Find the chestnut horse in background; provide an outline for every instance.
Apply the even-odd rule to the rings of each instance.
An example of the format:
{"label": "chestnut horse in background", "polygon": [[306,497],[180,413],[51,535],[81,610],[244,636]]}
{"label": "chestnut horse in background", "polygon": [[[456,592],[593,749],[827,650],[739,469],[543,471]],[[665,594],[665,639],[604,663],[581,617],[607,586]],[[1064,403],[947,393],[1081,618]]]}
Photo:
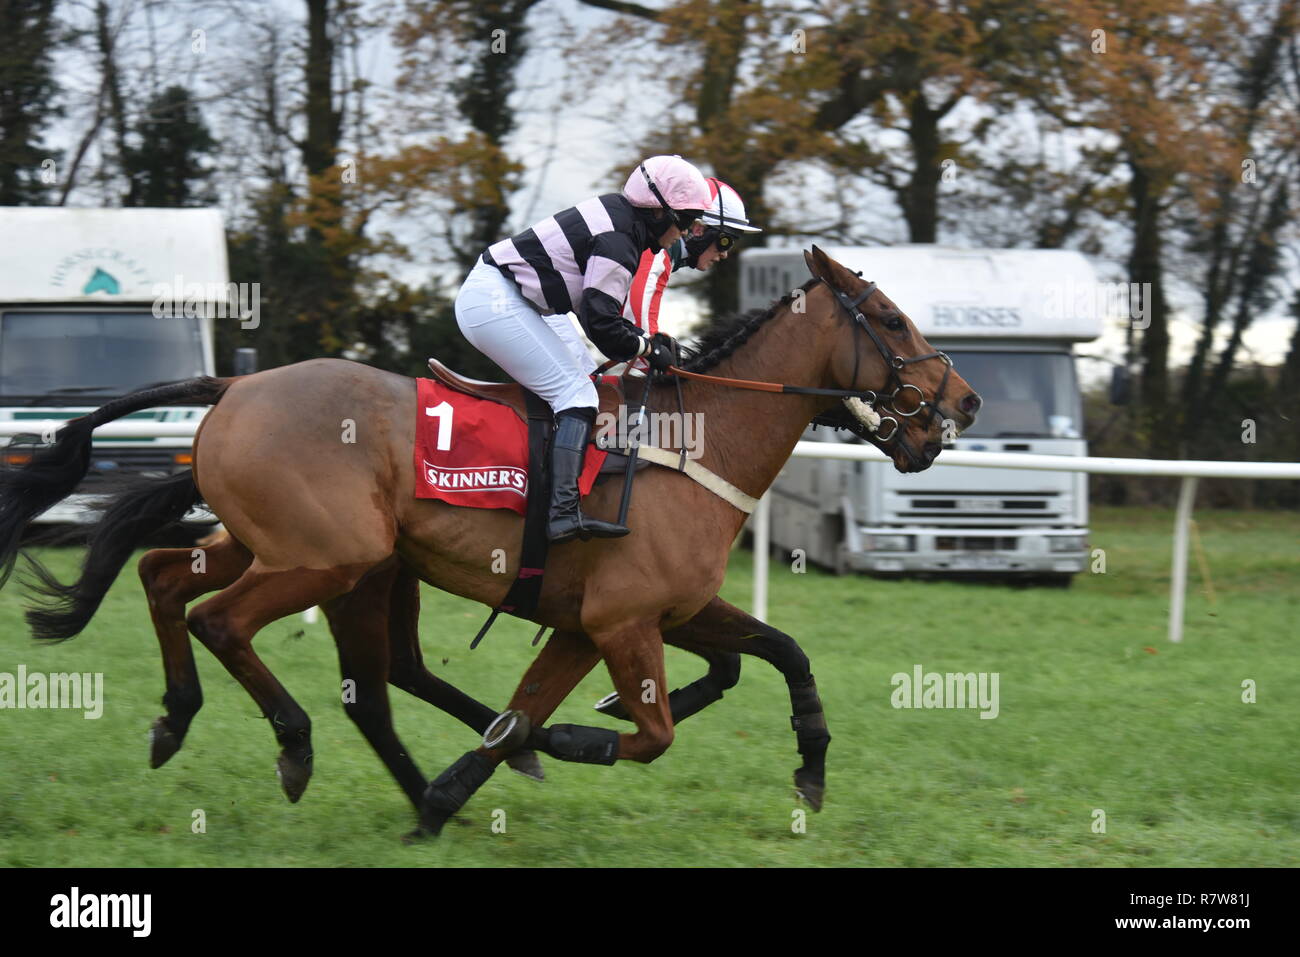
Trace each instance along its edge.
{"label": "chestnut horse in background", "polygon": [[[310,719],[253,651],[252,637],[270,622],[320,604],[334,627],[344,677],[357,681],[356,721],[419,810],[421,831],[436,833],[514,749],[526,745],[563,760],[612,765],[617,760],[652,761],[672,744],[674,723],[668,694],[643,695],[644,687],[666,688],[662,644],[671,635],[711,653],[741,651],[748,635],[773,631],[716,599],[731,549],[747,515],[675,469],[648,468],[638,476],[627,537],[554,546],[534,621],[556,629],[514,693],[507,714],[524,735],[468,752],[429,785],[392,732],[385,686],[390,679],[475,725],[477,704],[426,672],[413,642],[415,575],[436,587],[492,607],[501,603],[518,567],[494,574],[492,552],[519,555],[523,518],[508,510],[474,510],[414,498],[415,380],[354,363],[326,358],[230,379],[201,378],[132,393],[68,424],[25,466],[0,473],[0,565],[8,577],[26,523],[74,490],[88,469],[92,431],[96,426],[152,405],[213,404],[195,440],[193,470],[120,498],[102,516],[78,582],[64,587],[46,576],[44,591],[56,604],[28,615],[38,637],[63,640],[84,627],[135,546],[203,500],[231,534],[207,553],[206,570],[184,582],[166,569],[176,563],[175,549],[148,553],[140,563],[167,669],[166,714],[154,725],[154,763],[175,753],[202,698],[187,631],[213,653],[259,705],[280,744],[279,777],[289,800],[299,799],[311,775]],[[746,318],[728,339],[684,364],[684,371],[742,382],[780,383],[803,390],[782,395],[690,380],[681,385],[682,411],[702,415],[708,431],[699,464],[756,499],[771,485],[810,420],[840,414],[845,391],[882,404],[895,428],[880,444],[902,472],[924,470],[940,452],[945,431],[973,423],[980,399],[887,296],[814,248],[807,258],[814,279],[766,312]],[[575,685],[603,658],[635,733],[544,723]],[[811,738],[827,736],[811,674],[804,687],[790,687],[796,716]],[[612,519],[620,497],[619,483],[603,482],[584,501],[584,510]],[[653,409],[676,407],[676,386],[661,382],[650,389]],[[878,417],[858,399],[847,400],[859,425]],[[185,602],[219,588],[218,593],[185,613]]]}

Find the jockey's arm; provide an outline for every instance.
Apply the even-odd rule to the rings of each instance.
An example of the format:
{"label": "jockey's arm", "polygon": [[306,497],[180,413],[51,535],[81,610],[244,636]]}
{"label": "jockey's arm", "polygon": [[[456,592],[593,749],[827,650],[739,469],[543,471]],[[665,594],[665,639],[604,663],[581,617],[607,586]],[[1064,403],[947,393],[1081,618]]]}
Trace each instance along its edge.
{"label": "jockey's arm", "polygon": [[584,276],[584,289],[576,312],[580,323],[592,343],[608,358],[623,361],[641,356],[649,350],[649,339],[631,322],[622,316],[622,307],[632,283],[633,274],[639,259],[639,253],[631,239],[619,233],[607,233],[597,236],[592,245]]}

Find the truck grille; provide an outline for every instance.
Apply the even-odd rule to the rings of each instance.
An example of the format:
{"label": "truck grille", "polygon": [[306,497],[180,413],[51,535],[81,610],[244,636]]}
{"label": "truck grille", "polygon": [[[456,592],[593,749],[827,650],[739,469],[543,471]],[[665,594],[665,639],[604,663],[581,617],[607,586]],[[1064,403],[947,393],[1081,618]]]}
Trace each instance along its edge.
{"label": "truck grille", "polygon": [[1060,517],[1062,507],[1061,494],[1057,492],[1033,492],[1001,491],[986,493],[945,491],[911,495],[906,498],[906,508],[900,511],[900,518],[909,520],[934,519],[944,522],[976,519],[1005,521],[1024,517],[1041,523]]}
{"label": "truck grille", "polygon": [[1014,551],[1017,547],[1017,539],[1013,536],[938,536],[935,540],[936,551],[958,551],[967,552],[990,551]]}

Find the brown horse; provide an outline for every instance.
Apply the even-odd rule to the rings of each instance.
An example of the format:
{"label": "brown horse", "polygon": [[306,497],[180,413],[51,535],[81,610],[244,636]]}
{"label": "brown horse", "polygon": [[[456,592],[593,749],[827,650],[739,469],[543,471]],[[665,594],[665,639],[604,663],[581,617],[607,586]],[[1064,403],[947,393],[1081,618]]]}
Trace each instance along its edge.
{"label": "brown horse", "polygon": [[[502,746],[467,753],[428,787],[390,728],[384,685],[390,678],[473,724],[482,722],[481,707],[425,672],[413,641],[412,579],[401,568],[442,589],[495,607],[513,577],[492,572],[493,552],[518,555],[522,521],[512,512],[461,509],[413,497],[414,380],[337,360],[316,360],[235,379],[199,379],[125,396],[63,428],[55,444],[0,480],[0,558],[9,569],[26,521],[71,492],[87,469],[93,427],[152,404],[213,403],[196,442],[194,470],[117,504],[104,515],[102,541],[92,542],[81,581],[68,587],[51,585],[62,606],[31,614],[38,636],[65,639],[83,627],[134,546],[158,524],[180,516],[201,497],[232,533],[228,546],[207,553],[202,583],[170,587],[166,600],[151,607],[167,664],[167,714],[155,725],[154,762],[173,754],[200,699],[186,628],[205,645],[258,702],[282,748],[277,766],[289,799],[299,798],[311,774],[310,721],[250,647],[254,636],[265,624],[319,603],[335,628],[344,675],[357,681],[358,724],[420,810],[422,828],[436,832],[514,748],[526,743],[559,759],[609,764],[619,759],[651,762],[673,741],[673,718],[663,669],[662,640],[679,629],[706,650],[734,652],[765,627],[716,601],[731,545],[746,515],[685,475],[657,467],[638,476],[629,537],[553,548],[535,621],[557,629],[509,702],[524,736],[501,735]],[[752,497],[770,486],[807,423],[837,407],[846,389],[880,402],[896,426],[883,445],[901,471],[925,469],[939,452],[944,429],[970,425],[980,400],[890,300],[815,248],[807,258],[815,279],[765,313],[745,318],[725,341],[712,341],[685,369],[735,380],[789,383],[805,391],[781,396],[691,381],[682,386],[684,411],[701,415],[708,431],[700,464]],[[543,723],[602,657],[636,733]],[[797,721],[811,739],[826,732],[810,674],[805,688],[791,687]],[[613,517],[620,489],[604,482],[586,500],[592,514]],[[652,388],[653,408],[676,403],[672,385]],[[185,602],[217,587],[222,590],[184,615]],[[140,565],[147,587],[157,572],[148,555]],[[368,617],[366,594],[389,612]]]}

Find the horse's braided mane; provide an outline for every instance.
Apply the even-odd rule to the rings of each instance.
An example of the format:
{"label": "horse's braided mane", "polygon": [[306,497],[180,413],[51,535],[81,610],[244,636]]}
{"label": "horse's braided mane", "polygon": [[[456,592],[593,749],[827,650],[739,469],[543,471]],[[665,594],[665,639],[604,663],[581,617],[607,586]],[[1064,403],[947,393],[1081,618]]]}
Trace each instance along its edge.
{"label": "horse's braided mane", "polygon": [[[792,292],[775,302],[765,310],[757,309],[731,315],[710,326],[693,347],[683,346],[682,351],[685,358],[681,366],[688,371],[705,373],[730,356],[748,341],[751,336],[782,309],[794,301],[796,293]],[[818,280],[812,277],[800,287],[800,292],[807,293]],[[667,381],[670,377],[656,374],[656,381]]]}

